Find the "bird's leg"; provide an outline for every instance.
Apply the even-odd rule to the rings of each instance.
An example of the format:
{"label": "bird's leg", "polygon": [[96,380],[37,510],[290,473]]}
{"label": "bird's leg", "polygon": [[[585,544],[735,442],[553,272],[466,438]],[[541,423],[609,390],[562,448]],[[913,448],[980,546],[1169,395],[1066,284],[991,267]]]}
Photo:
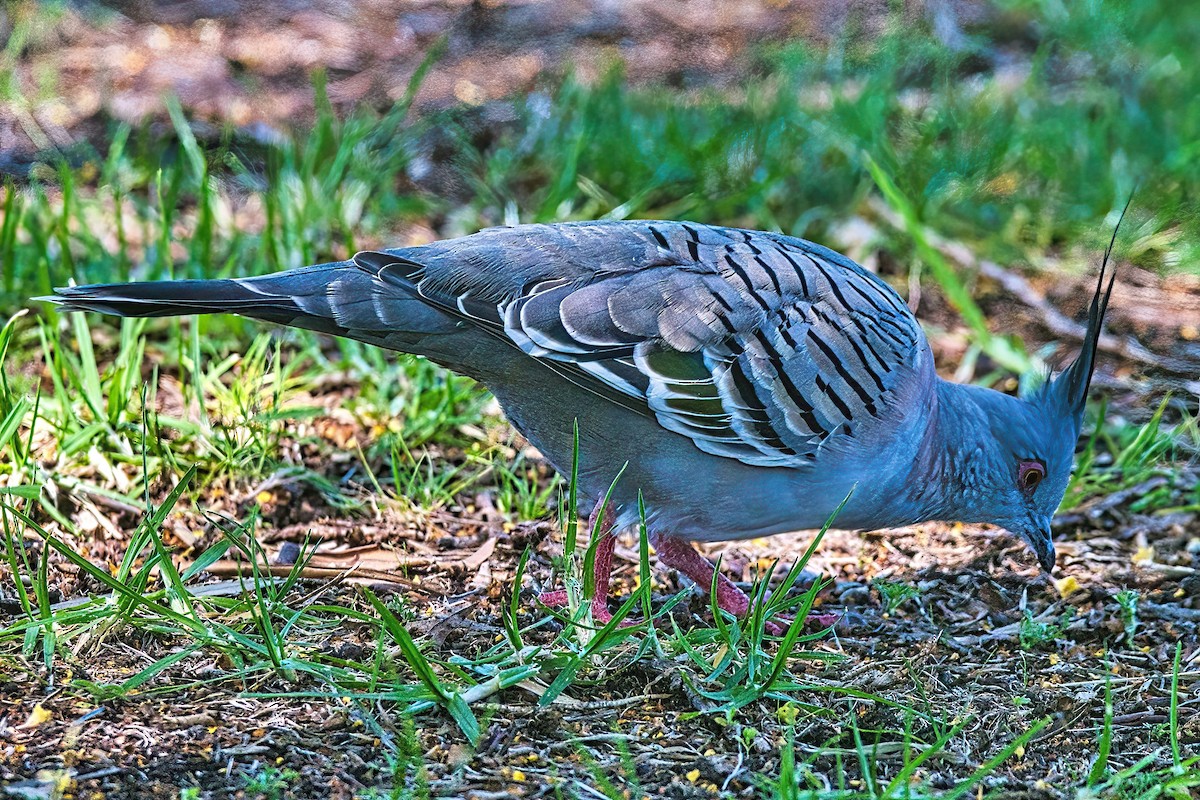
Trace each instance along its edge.
{"label": "bird's leg", "polygon": [[652,540],[659,559],[664,565],[676,569],[696,584],[702,590],[707,592],[712,585],[714,572],[717,576],[716,594],[718,606],[738,617],[744,616],[749,609],[749,597],[727,577],[723,574],[717,573],[713,565],[685,540],[657,533]]}
{"label": "bird's leg", "polygon": [[[750,598],[726,576],[716,571],[712,564],[685,540],[654,532],[650,538],[659,559],[665,566],[676,569],[699,586],[702,590],[708,591],[716,574],[716,594],[718,606],[738,617],[746,617],[750,607]],[[593,563],[593,594],[590,602],[593,620],[600,625],[607,624],[613,617],[606,604],[616,538],[614,534],[611,514],[606,511],[597,531],[598,506],[589,519],[589,529],[597,532],[599,538],[596,544]],[[538,596],[539,602],[550,608],[562,608],[568,605],[567,590],[561,589],[543,593]],[[782,635],[785,631],[783,626],[771,621],[766,621],[766,630],[773,635]]]}
{"label": "bird's leg", "polygon": [[[652,539],[658,557],[663,564],[679,571],[705,591],[709,591],[716,574],[716,600],[719,607],[739,618],[746,616],[750,607],[750,598],[727,577],[720,572],[686,540],[658,533]],[[765,629],[773,635],[782,635],[785,631],[784,626],[768,620]]]}
{"label": "bird's leg", "polygon": [[[591,609],[594,622],[602,626],[611,620],[612,615],[607,606],[607,597],[612,568],[612,561],[615,544],[612,516],[605,503],[600,503],[593,511],[588,521],[589,531],[596,531],[599,538],[595,547],[593,565],[593,592],[591,600]],[[550,608],[560,608],[568,606],[568,595],[565,589],[542,593],[538,598],[539,602]],[[601,514],[601,507],[605,507],[597,530],[597,515]]]}

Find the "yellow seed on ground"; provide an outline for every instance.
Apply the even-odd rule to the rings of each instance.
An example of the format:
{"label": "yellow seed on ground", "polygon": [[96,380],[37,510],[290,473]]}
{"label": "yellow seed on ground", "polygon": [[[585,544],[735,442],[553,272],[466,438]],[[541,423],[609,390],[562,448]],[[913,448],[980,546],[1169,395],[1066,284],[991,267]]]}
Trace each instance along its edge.
{"label": "yellow seed on ground", "polygon": [[695,783],[698,779],[700,775],[700,771],[698,769],[694,769],[686,773],[685,778],[691,783]]}
{"label": "yellow seed on ground", "polygon": [[1069,575],[1062,578],[1055,580],[1055,587],[1061,597],[1067,597],[1074,592],[1079,591],[1081,587],[1078,581],[1074,576]]}
{"label": "yellow seed on ground", "polygon": [[28,729],[35,728],[49,721],[53,718],[53,713],[45,708],[38,702],[31,711],[25,723],[19,727],[22,729]]}

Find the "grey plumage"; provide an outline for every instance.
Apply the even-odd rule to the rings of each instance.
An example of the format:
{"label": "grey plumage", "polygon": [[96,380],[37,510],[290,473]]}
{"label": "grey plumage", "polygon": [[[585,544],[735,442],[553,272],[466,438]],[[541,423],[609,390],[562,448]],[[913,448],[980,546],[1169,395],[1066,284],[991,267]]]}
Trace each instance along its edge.
{"label": "grey plumage", "polygon": [[600,498],[624,463],[630,464],[613,497],[617,529],[636,523],[638,491],[644,493],[651,528],[659,539],[724,540],[820,526],[847,494],[852,494],[837,523],[841,528],[872,529],[935,519],[998,523],[1026,538],[1047,570],[1054,564],[1048,523],[1065,490],[1108,297],[1101,274],[1083,353],[1065,373],[1028,400],[943,381],[935,374],[930,347],[916,319],[889,285],[835,251],[789,236],[687,223],[646,221],[573,223],[489,229],[460,239],[357,255],[352,259],[258,278],[85,286],[59,289],[53,299],[65,308],[132,316],[203,313],[233,313],[352,338],[424,356],[481,381],[494,392],[514,425],[562,472],[570,468],[573,422],[581,425],[581,496]]}

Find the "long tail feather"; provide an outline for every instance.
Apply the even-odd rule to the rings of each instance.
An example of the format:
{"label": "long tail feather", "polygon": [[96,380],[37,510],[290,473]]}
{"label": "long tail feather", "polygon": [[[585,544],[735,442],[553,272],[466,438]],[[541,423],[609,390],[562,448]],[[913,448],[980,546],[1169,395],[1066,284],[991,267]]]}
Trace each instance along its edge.
{"label": "long tail feather", "polygon": [[57,288],[54,295],[40,299],[56,303],[65,311],[90,311],[128,317],[155,317],[181,315],[231,313],[286,324],[295,324],[299,316],[332,316],[320,312],[325,310],[314,306],[329,305],[321,302],[334,275],[342,268],[342,264],[327,264],[252,279],[188,280],[89,285]]}
{"label": "long tail feather", "polygon": [[52,302],[67,311],[90,311],[128,317],[153,317],[201,314],[234,314],[278,324],[348,337],[396,350],[422,354],[424,337],[456,331],[454,320],[419,297],[415,291],[379,280],[374,271],[352,259],[250,278],[166,281],[92,285],[58,288],[52,296],[40,299]]}

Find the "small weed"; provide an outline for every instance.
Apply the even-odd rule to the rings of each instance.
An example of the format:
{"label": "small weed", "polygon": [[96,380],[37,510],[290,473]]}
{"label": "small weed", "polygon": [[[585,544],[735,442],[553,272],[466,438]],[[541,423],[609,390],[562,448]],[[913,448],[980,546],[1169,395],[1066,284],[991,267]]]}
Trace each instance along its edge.
{"label": "small weed", "polygon": [[243,774],[242,778],[244,790],[249,796],[266,800],[278,800],[284,796],[288,788],[298,780],[299,774],[291,769],[281,769],[269,765],[265,765],[252,772]]}
{"label": "small weed", "polygon": [[916,600],[920,595],[919,590],[913,584],[882,579],[871,580],[871,584],[880,594],[885,614],[892,614],[904,603],[909,600]]}
{"label": "small weed", "polygon": [[452,505],[459,494],[472,487],[482,476],[468,464],[447,464],[425,451],[415,457],[401,439],[397,438],[393,444],[390,462],[392,482],[391,490],[395,498],[410,508],[436,509]]}
{"label": "small weed", "polygon": [[[966,778],[955,783],[952,788],[937,790],[923,786],[922,766],[946,751],[947,747],[972,720],[967,719],[950,726],[935,740],[926,744],[914,740],[910,724],[892,740],[881,740],[867,744],[852,715],[850,719],[853,735],[853,747],[840,748],[830,741],[815,749],[802,761],[797,760],[794,730],[790,730],[781,752],[778,776],[773,780],[760,777],[756,782],[765,795],[775,800],[855,800],[902,798],[936,798],[954,800],[967,796],[998,769],[1004,762],[1024,748],[1051,720],[1045,717],[1007,744]],[[818,777],[815,767],[817,759],[835,757],[838,763],[852,759],[859,765],[861,778],[853,781],[862,788],[847,787],[843,769],[838,786]]]}
{"label": "small weed", "polygon": [[410,601],[403,594],[396,594],[388,598],[385,604],[386,608],[398,618],[402,622],[408,624],[416,620],[417,616],[417,612]]}
{"label": "small weed", "polygon": [[1119,617],[1123,626],[1126,647],[1133,647],[1133,643],[1138,627],[1138,607],[1140,595],[1136,590],[1121,590],[1114,596],[1119,608]]}
{"label": "small weed", "polygon": [[575,754],[589,774],[592,782],[586,794],[581,793],[575,796],[598,796],[610,800],[622,800],[633,797],[642,797],[644,793],[638,784],[636,763],[629,749],[625,739],[617,734],[615,745],[619,755],[618,762],[620,767],[616,769],[600,765],[591,753],[580,744]]}
{"label": "small weed", "polygon": [[1068,607],[1057,620],[1046,621],[1035,618],[1030,610],[1026,609],[1019,625],[1018,635],[1021,648],[1030,650],[1052,642],[1063,632],[1073,619],[1075,615],[1074,607]]}
{"label": "small weed", "polygon": [[495,503],[498,510],[505,515],[520,521],[543,519],[550,515],[550,501],[557,493],[560,480],[559,476],[542,465],[530,464],[522,456],[512,463],[496,460],[493,465],[496,486]]}
{"label": "small weed", "polygon": [[391,789],[372,788],[362,795],[364,800],[429,800],[432,796],[428,773],[424,763],[423,753],[414,721],[409,717],[399,719],[399,730],[396,751],[387,754],[387,761],[391,782]]}
{"label": "small weed", "polygon": [[[1067,510],[1077,507],[1089,499],[1141,486],[1146,489],[1130,502],[1129,507],[1134,512],[1143,513],[1189,506],[1193,502],[1185,491],[1190,487],[1179,484],[1177,471],[1172,465],[1186,460],[1182,453],[1193,447],[1190,443],[1196,434],[1197,417],[1189,417],[1179,426],[1168,428],[1163,427],[1163,415],[1170,397],[1163,399],[1149,421],[1139,426],[1127,425],[1097,426],[1077,458],[1075,470],[1060,509]],[[1104,420],[1107,403],[1101,403],[1097,417]]]}

